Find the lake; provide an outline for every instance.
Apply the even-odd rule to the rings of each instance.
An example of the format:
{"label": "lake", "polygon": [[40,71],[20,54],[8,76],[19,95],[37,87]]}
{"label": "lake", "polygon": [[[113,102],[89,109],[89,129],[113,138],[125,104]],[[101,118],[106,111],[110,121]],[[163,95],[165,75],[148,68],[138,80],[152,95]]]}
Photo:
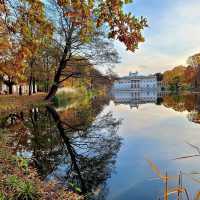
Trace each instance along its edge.
{"label": "lake", "polygon": [[[195,149],[191,147],[188,143],[200,146],[200,124],[191,121],[192,113],[195,116],[198,111],[198,103],[199,97],[194,95],[186,95],[184,96],[165,96],[162,104],[157,106],[156,102],[137,104],[130,100],[129,105],[126,100],[120,103],[118,98],[118,102],[117,106],[112,100],[106,108],[104,112],[111,110],[116,118],[122,118],[123,120],[118,132],[118,133],[123,139],[121,147],[117,157],[117,161],[115,167],[115,172],[108,182],[109,192],[108,199],[115,199],[119,200],[132,199],[146,200],[147,199],[158,199],[158,196],[162,197],[163,183],[158,179],[151,179],[157,177],[146,160],[149,159],[157,165],[164,176],[167,170],[169,175],[178,175],[181,170],[184,173],[199,172],[200,158],[198,157],[187,159],[173,160],[177,157],[198,154]],[[188,178],[183,176],[184,182],[192,193],[191,197],[199,187],[198,184]],[[174,186],[176,182],[174,179],[169,185]],[[125,93],[124,96],[128,97]]]}
{"label": "lake", "polygon": [[[200,186],[199,180],[200,164],[200,160],[198,146],[200,147],[200,96],[196,94],[172,95],[152,93],[144,95],[138,94],[137,99],[132,92],[128,92],[112,91],[112,96],[96,96],[89,100],[87,98],[73,102],[70,105],[54,107],[50,106],[36,108],[26,111],[22,114],[24,128],[22,137],[17,134],[11,142],[16,149],[17,154],[26,158],[30,159],[32,164],[37,168],[40,175],[46,181],[55,180],[59,182],[59,185],[66,186],[72,189],[87,195],[87,199],[110,200],[153,200],[162,199],[164,193],[165,183],[159,178],[159,174],[164,175],[174,176],[168,180],[168,188],[177,186],[179,180],[178,176],[181,170],[182,183],[187,189],[190,199],[193,199]],[[7,123],[17,123],[16,119]],[[187,199],[185,194],[182,193],[183,199]],[[170,199],[175,199],[176,196],[171,195]],[[180,157],[187,157],[189,158],[175,159]]]}

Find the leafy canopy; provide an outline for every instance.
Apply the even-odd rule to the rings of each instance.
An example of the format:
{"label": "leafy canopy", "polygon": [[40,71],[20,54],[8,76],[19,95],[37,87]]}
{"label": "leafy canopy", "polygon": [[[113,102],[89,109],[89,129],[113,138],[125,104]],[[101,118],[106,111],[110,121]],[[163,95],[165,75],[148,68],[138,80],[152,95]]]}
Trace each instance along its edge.
{"label": "leafy canopy", "polygon": [[97,28],[101,27],[106,24],[109,28],[108,33],[108,38],[116,39],[125,44],[125,45],[128,48],[126,49],[134,52],[138,47],[138,42],[144,42],[144,38],[141,32],[147,25],[147,21],[144,17],[138,18],[129,13],[127,15],[123,10],[124,5],[133,2],[130,0],[97,0],[99,1],[91,0],[57,0],[57,4],[64,10],[64,15],[72,22],[73,26],[80,29],[80,36],[83,41],[89,41],[89,37],[90,37],[92,32]]}

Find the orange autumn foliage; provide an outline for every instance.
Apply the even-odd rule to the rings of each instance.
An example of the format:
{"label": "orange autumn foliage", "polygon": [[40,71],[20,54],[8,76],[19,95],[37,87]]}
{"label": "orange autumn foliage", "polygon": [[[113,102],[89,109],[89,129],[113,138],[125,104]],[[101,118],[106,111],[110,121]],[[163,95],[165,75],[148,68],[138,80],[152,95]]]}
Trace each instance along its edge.
{"label": "orange autumn foliage", "polygon": [[1,36],[0,43],[0,75],[6,75],[10,78],[14,79],[14,81],[21,81],[25,79],[24,73],[25,69],[28,65],[28,60],[33,56],[34,56],[44,43],[42,36],[47,36],[52,34],[53,29],[51,24],[46,20],[45,16],[44,5],[38,0],[33,1],[29,0],[21,0],[13,2],[7,1],[0,1],[0,7],[1,11],[0,18],[0,32]]}
{"label": "orange autumn foliage", "polygon": [[163,81],[168,84],[172,84],[175,80],[176,79],[178,79],[181,84],[191,84],[194,79],[196,73],[196,69],[194,67],[188,66],[189,67],[182,66],[179,66],[175,67],[171,70],[165,71],[163,74]]}
{"label": "orange autumn foliage", "polygon": [[94,0],[81,0],[83,1],[75,0],[71,1],[67,0],[57,0],[58,5],[67,11],[63,14],[72,21],[73,25],[80,28],[80,35],[82,39],[88,41],[88,35],[94,31],[95,27],[99,28],[106,23],[109,27],[108,38],[116,39],[125,44],[125,46],[128,48],[126,49],[134,52],[138,47],[138,43],[144,42],[144,38],[141,32],[144,28],[148,26],[146,19],[142,17],[138,18],[134,16],[130,13],[126,14],[123,10],[123,5],[133,2],[130,0],[124,0],[126,1],[118,0],[114,0],[98,1],[98,6]]}

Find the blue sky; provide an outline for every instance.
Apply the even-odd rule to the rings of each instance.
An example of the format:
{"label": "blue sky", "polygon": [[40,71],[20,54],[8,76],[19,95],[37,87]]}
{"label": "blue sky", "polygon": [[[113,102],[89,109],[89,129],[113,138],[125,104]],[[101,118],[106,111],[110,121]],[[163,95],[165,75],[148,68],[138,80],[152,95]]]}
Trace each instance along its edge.
{"label": "blue sky", "polygon": [[200,0],[134,0],[133,3],[125,7],[125,11],[130,12],[137,16],[144,16],[148,18],[149,28],[145,29],[144,34],[146,41],[142,44],[140,46],[136,53],[127,52],[124,46],[118,42],[114,42],[121,56],[121,63],[116,65],[114,71],[121,75],[126,75],[130,71],[138,71],[144,74],[159,72],[162,72],[175,66],[181,64],[186,64],[187,57],[200,51]]}

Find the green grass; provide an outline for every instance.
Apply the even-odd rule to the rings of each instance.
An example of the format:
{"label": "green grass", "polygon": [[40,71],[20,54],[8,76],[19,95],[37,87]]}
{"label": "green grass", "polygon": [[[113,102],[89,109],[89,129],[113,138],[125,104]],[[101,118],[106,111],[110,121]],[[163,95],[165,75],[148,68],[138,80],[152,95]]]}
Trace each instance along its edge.
{"label": "green grass", "polygon": [[73,93],[59,92],[59,93],[55,95],[57,96],[54,96],[52,100],[55,106],[58,107],[64,107],[68,105],[70,100],[70,95],[74,94]]}
{"label": "green grass", "polygon": [[1,192],[0,193],[0,200],[6,200],[6,199],[5,195]]}
{"label": "green grass", "polygon": [[7,186],[12,188],[13,192],[14,198],[21,200],[34,200],[39,198],[39,194],[35,186],[29,181],[25,181],[14,175],[13,175],[9,177],[8,176],[7,182]]}

